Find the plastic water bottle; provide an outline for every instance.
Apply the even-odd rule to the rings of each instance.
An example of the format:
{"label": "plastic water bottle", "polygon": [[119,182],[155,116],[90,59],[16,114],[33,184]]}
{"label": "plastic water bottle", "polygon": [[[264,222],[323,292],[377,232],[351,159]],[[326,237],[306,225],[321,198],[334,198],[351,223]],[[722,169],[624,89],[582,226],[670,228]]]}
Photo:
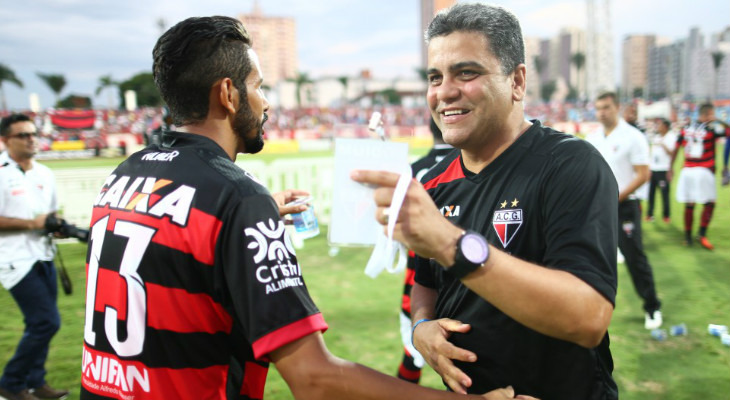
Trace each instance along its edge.
{"label": "plastic water bottle", "polygon": [[727,334],[728,332],[728,327],[725,325],[708,324],[708,331],[711,335],[719,337],[723,334]]}
{"label": "plastic water bottle", "polygon": [[671,326],[670,331],[670,335],[675,336],[684,336],[688,334],[688,332],[687,327],[685,323],[682,323],[678,325]]}
{"label": "plastic water bottle", "polygon": [[651,331],[651,337],[656,340],[659,341],[664,341],[667,337],[667,331],[664,329],[655,329]]}
{"label": "plastic water bottle", "polygon": [[723,345],[730,347],[730,334],[725,333],[721,335],[721,341]]}

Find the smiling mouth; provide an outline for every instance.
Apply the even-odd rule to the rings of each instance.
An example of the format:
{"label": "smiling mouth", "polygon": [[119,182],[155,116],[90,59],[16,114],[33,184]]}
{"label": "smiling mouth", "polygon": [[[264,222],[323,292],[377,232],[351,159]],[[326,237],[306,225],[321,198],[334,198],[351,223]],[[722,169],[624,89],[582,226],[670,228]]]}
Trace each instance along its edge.
{"label": "smiling mouth", "polygon": [[462,109],[459,109],[455,110],[446,110],[441,112],[442,115],[446,117],[459,115],[463,115],[469,113],[469,110]]}

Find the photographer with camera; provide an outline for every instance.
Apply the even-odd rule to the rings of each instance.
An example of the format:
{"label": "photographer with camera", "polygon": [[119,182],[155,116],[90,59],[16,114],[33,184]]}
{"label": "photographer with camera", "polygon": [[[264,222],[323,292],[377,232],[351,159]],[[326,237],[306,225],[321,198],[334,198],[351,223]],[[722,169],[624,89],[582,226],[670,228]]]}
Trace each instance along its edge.
{"label": "photographer with camera", "polygon": [[64,399],[70,392],[51,388],[45,380],[46,371],[44,366],[48,355],[50,341],[60,327],[60,317],[57,305],[57,286],[52,244],[46,230],[46,222],[57,209],[57,202],[55,178],[49,168],[37,163],[34,159],[37,149],[37,129],[29,117],[21,114],[11,114],[0,121],[0,134],[7,151],[0,155],[0,282],[11,294],[24,316],[25,330],[13,356],[6,364],[0,382],[0,395],[9,400]]}

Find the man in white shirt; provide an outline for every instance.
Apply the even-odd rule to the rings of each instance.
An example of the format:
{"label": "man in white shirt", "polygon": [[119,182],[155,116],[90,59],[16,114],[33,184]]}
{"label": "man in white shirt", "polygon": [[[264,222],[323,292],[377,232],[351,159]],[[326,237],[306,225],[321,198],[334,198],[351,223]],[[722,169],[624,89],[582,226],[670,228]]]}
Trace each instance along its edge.
{"label": "man in white shirt", "polygon": [[667,177],[667,172],[670,168],[671,155],[676,147],[677,135],[670,131],[671,125],[667,119],[662,118],[657,121],[657,132],[651,136],[651,148],[650,167],[651,173],[648,202],[648,207],[646,221],[654,221],[654,215],[655,195],[657,188],[661,191],[663,212],[663,220],[666,224],[670,222],[670,202],[669,197],[670,187],[670,183]]}
{"label": "man in white shirt", "polygon": [[33,159],[37,149],[37,128],[27,115],[13,114],[0,121],[0,134],[6,151],[0,155],[0,282],[12,295],[24,315],[25,330],[13,356],[5,366],[0,382],[0,395],[8,400],[34,400],[39,398],[64,399],[70,392],[51,388],[45,381],[45,364],[51,339],[60,327],[60,317],[56,303],[57,297],[56,271],[53,261],[53,252],[49,237],[43,232],[47,215],[56,211],[57,207],[55,180],[50,170]]}
{"label": "man in white shirt", "polygon": [[635,289],[644,302],[643,307],[645,311],[645,329],[656,329],[662,325],[661,303],[657,297],[652,269],[643,248],[642,242],[640,200],[635,193],[649,178],[649,147],[644,135],[618,116],[619,104],[615,93],[609,92],[601,95],[597,98],[595,105],[598,119],[602,126],[597,132],[588,135],[585,139],[598,149],[608,163],[616,178],[619,189],[619,230],[618,247],[625,258]]}

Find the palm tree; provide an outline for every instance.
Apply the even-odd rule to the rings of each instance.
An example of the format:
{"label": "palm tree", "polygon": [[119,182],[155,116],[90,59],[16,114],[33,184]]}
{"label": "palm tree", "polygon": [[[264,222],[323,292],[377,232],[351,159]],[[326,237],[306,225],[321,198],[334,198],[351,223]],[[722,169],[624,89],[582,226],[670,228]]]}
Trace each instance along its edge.
{"label": "palm tree", "polygon": [[347,101],[347,94],[348,90],[349,78],[346,76],[341,76],[337,78],[340,83],[342,84],[343,88],[343,95],[342,104],[344,105]]}
{"label": "palm tree", "polygon": [[711,53],[713,61],[714,75],[713,101],[717,99],[718,82],[718,74],[719,68],[725,56],[724,52],[716,51]]}
{"label": "palm tree", "polygon": [[160,31],[160,35],[164,34],[166,30],[167,24],[166,20],[163,18],[161,17],[156,20],[156,24]]}
{"label": "palm tree", "polygon": [[581,82],[581,71],[585,63],[585,54],[581,52],[575,52],[571,57],[571,62],[575,65],[577,78],[576,82],[577,90],[577,97],[580,99],[584,98],[581,92],[583,88],[582,89]]}
{"label": "palm tree", "polygon": [[296,87],[296,92],[297,108],[301,108],[301,94],[303,86],[310,83],[314,82],[309,78],[308,74],[303,72],[299,72],[295,78],[288,80],[295,83]]}
{"label": "palm tree", "polygon": [[542,72],[545,65],[544,64],[544,60],[538,55],[534,55],[533,58],[534,63],[536,71],[538,75],[539,76]]}
{"label": "palm tree", "polygon": [[540,92],[541,97],[545,103],[549,103],[553,94],[554,94],[557,89],[557,84],[555,80],[552,80],[541,85]]}
{"label": "palm tree", "polygon": [[[99,78],[99,84],[95,92],[96,97],[105,89],[110,87],[114,87],[118,86],[118,82],[112,79],[111,75],[104,75]],[[108,108],[111,108],[112,98],[111,92],[109,93],[108,100]]]}
{"label": "palm tree", "polygon": [[46,74],[37,72],[37,76],[46,83],[49,87],[54,93],[56,97],[56,103],[60,102],[59,101],[60,94],[64,88],[67,82],[64,76],[59,74]]}
{"label": "palm tree", "polygon": [[[537,76],[537,84],[538,88],[542,87],[542,71],[544,70],[545,66],[545,61],[538,55],[534,55],[533,60]],[[542,98],[542,96],[540,93],[539,97]],[[541,93],[541,89],[539,90]]]}
{"label": "palm tree", "polygon": [[21,88],[23,88],[23,84],[21,80],[16,76],[13,70],[12,70],[4,64],[0,63],[0,97],[2,100],[2,105],[3,111],[7,111],[7,107],[5,95],[2,86],[5,81],[12,83]]}

